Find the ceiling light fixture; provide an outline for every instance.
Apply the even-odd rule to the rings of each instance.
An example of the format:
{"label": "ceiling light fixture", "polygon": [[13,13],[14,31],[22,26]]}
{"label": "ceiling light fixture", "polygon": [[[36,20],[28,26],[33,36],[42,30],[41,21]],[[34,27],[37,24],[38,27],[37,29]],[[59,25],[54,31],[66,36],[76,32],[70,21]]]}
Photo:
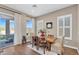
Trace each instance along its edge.
{"label": "ceiling light fixture", "polygon": [[37,7],[37,5],[35,4],[33,5],[32,6],[32,13],[35,13],[35,11]]}
{"label": "ceiling light fixture", "polygon": [[33,6],[32,4],[32,7],[36,7],[38,6],[34,4]]}

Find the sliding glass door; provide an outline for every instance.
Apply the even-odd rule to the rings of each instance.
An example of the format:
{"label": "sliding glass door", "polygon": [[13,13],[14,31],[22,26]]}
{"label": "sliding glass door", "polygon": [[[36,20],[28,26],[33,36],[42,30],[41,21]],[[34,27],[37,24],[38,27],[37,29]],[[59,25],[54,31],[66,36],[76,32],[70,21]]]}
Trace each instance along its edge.
{"label": "sliding glass door", "polygon": [[4,43],[4,42],[6,39],[6,20],[1,17],[0,18],[0,48],[3,47]]}
{"label": "sliding glass door", "polygon": [[6,19],[8,18],[4,18],[0,16],[0,48],[6,47],[13,44],[14,36],[14,21],[9,19],[10,18]]}

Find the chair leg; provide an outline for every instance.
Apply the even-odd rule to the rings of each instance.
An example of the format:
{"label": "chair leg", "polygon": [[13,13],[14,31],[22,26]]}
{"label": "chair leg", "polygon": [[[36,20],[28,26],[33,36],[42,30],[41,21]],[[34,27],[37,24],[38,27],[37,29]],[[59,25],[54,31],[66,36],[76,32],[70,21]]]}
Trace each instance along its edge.
{"label": "chair leg", "polygon": [[64,51],[61,51],[61,55],[65,54],[64,53]]}

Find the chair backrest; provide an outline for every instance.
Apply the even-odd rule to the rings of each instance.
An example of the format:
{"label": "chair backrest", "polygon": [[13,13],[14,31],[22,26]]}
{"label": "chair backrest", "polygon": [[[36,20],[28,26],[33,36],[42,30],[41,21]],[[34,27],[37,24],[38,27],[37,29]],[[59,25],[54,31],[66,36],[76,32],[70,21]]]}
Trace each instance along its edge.
{"label": "chair backrest", "polygon": [[23,35],[23,39],[26,39],[25,35],[24,37]]}
{"label": "chair backrest", "polygon": [[56,39],[54,45],[53,43],[51,48],[53,52],[55,50],[56,53],[61,54],[64,52],[64,47],[63,49],[64,45],[63,42],[64,44],[64,35],[62,38],[58,38]]}
{"label": "chair backrest", "polygon": [[53,38],[54,38],[54,35],[48,35],[48,37]]}

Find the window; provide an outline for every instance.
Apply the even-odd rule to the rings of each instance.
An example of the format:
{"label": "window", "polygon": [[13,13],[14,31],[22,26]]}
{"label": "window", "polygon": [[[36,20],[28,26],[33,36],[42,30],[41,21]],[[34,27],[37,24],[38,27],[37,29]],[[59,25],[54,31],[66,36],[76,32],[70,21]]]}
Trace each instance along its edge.
{"label": "window", "polygon": [[57,36],[60,37],[64,36],[66,40],[67,39],[71,40],[72,38],[72,15],[70,14],[71,15],[67,15],[58,17],[57,22]]}
{"label": "window", "polygon": [[32,20],[28,20],[26,24],[26,28],[32,28]]}

